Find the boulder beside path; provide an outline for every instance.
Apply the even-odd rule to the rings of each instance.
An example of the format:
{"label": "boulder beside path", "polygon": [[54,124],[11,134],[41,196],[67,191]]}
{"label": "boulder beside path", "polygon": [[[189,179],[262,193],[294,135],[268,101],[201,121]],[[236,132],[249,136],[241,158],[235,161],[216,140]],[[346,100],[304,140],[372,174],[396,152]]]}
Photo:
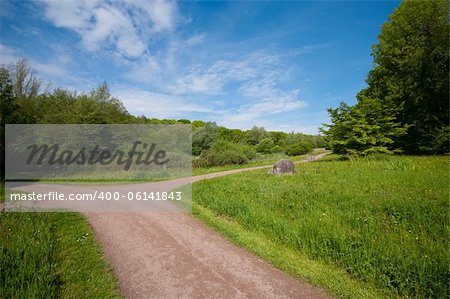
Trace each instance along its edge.
{"label": "boulder beside path", "polygon": [[284,159],[275,163],[271,172],[271,174],[294,174],[295,172],[295,166],[293,162],[289,160],[285,159]]}

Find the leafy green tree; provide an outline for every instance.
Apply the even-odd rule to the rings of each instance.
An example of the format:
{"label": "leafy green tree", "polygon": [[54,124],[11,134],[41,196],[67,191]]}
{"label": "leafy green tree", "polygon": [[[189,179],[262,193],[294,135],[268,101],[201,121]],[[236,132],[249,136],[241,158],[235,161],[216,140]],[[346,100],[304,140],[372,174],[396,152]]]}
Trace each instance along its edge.
{"label": "leafy green tree", "polygon": [[275,145],[272,150],[274,154],[275,153],[280,153],[284,152],[283,148],[281,146],[277,145]]}
{"label": "leafy green tree", "polygon": [[266,154],[273,153],[273,149],[275,145],[273,139],[269,138],[263,138],[256,146],[256,151],[260,153]]}
{"label": "leafy green tree", "polygon": [[306,139],[304,135],[300,133],[296,133],[292,132],[288,134],[287,135],[285,139],[284,144],[285,147],[291,145],[299,143],[306,140],[304,139]]}
{"label": "leafy green tree", "polygon": [[176,120],[168,119],[163,119],[159,121],[161,122],[159,123],[164,124],[176,124]]}
{"label": "leafy green tree", "polygon": [[15,119],[15,114],[17,110],[17,106],[15,100],[13,92],[13,86],[8,69],[4,67],[0,67],[0,106],[1,110],[0,115],[1,119],[0,136],[2,141],[0,144],[0,177],[3,183],[5,164],[5,125],[9,123],[14,123]]}
{"label": "leafy green tree", "polygon": [[215,122],[208,122],[203,126],[198,128],[194,131],[192,139],[192,151],[193,155],[199,155],[202,151],[210,148],[213,143],[217,140],[218,134],[218,127]]}
{"label": "leafy green tree", "polygon": [[225,127],[221,126],[217,129],[218,139],[229,141],[235,143],[241,143],[245,144],[247,140],[246,138],[247,138],[246,134],[242,130],[236,129],[229,129]]}
{"label": "leafy green tree", "polygon": [[235,164],[243,164],[247,163],[250,159],[254,158],[256,154],[254,147],[248,145],[238,144],[223,140],[217,140],[208,150],[204,150],[198,159],[194,159],[194,167],[217,166]]}
{"label": "leafy green tree", "polygon": [[9,75],[8,75],[12,88],[12,94],[14,98],[16,113],[14,113],[14,120],[9,123],[36,123],[42,113],[39,109],[39,103],[38,98],[41,91],[42,80],[39,79],[29,63],[27,59],[21,59],[7,67]]}
{"label": "leafy green tree", "polygon": [[449,64],[449,5],[448,0],[430,0],[426,1],[404,0],[383,26],[378,39],[378,44],[373,46],[374,66],[367,78],[367,87],[358,93],[355,108],[342,104],[339,108],[329,109],[332,125],[325,126],[324,132],[334,151],[340,153],[366,154],[372,152],[386,152],[391,153],[402,150],[409,154],[421,154],[444,153],[449,151],[449,86],[448,82]]}
{"label": "leafy green tree", "polygon": [[334,152],[339,154],[356,155],[365,155],[376,152],[383,153],[393,153],[399,150],[392,147],[394,142],[393,138],[400,136],[406,132],[406,126],[401,126],[396,120],[396,110],[388,106],[382,104],[380,100],[366,99],[362,99],[353,107],[343,103],[336,109],[328,109],[332,123],[333,124],[324,126],[328,129],[323,129]]}
{"label": "leafy green tree", "polygon": [[247,131],[247,138],[248,144],[252,145],[256,145],[263,139],[269,136],[268,135],[268,134],[264,127],[260,127],[254,126],[253,128]]}
{"label": "leafy green tree", "polygon": [[301,141],[301,142],[289,145],[288,147],[287,145],[286,151],[285,151],[287,155],[292,156],[300,155],[309,153],[313,150],[313,146],[310,142],[306,141]]}
{"label": "leafy green tree", "polygon": [[288,134],[283,132],[273,131],[269,132],[268,133],[270,138],[274,141],[275,145],[282,145],[284,144]]}
{"label": "leafy green tree", "polygon": [[147,122],[145,123],[150,124],[161,124],[161,120],[156,118],[150,118],[152,119],[147,119]]}
{"label": "leafy green tree", "polygon": [[315,135],[312,140],[314,148],[327,148],[328,144],[325,138],[325,136],[319,135]]}
{"label": "leafy green tree", "polygon": [[378,99],[386,105],[391,105],[400,109],[397,119],[400,123],[409,127],[407,133],[395,139],[395,145],[404,149],[407,153],[418,154],[441,153],[449,151],[448,127],[449,123],[449,83],[448,79],[449,69],[449,0],[429,0],[425,1],[405,0],[392,14],[389,21],[384,24],[378,39],[378,44],[373,46],[374,67],[367,79],[368,87],[360,92],[358,97]]}
{"label": "leafy green tree", "polygon": [[103,82],[98,88],[91,91],[90,96],[92,99],[98,102],[106,102],[110,100],[111,96],[107,82]]}
{"label": "leafy green tree", "polygon": [[13,91],[13,85],[11,79],[10,74],[8,69],[4,67],[0,67],[0,87],[1,113],[0,115],[2,124],[9,123],[13,123],[16,115],[17,108],[17,104],[15,101],[15,97]]}
{"label": "leafy green tree", "polygon": [[193,129],[197,129],[197,128],[205,126],[206,123],[204,121],[198,120],[194,120],[192,123]]}
{"label": "leafy green tree", "polygon": [[177,123],[184,124],[191,124],[191,121],[187,119],[179,119],[178,121],[177,119]]}
{"label": "leafy green tree", "polygon": [[42,81],[37,77],[35,72],[29,63],[27,59],[20,59],[14,64],[10,66],[10,70],[11,79],[13,87],[13,93],[16,98],[34,98],[38,96],[41,89]]}

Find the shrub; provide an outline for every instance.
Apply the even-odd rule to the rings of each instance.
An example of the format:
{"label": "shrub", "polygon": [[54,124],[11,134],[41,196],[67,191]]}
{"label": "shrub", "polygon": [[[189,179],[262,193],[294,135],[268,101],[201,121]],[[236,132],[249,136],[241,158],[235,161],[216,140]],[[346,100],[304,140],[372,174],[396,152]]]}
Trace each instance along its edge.
{"label": "shrub", "polygon": [[274,141],[270,138],[263,138],[256,146],[256,150],[258,153],[262,153],[266,154],[273,153]]}
{"label": "shrub", "polygon": [[313,149],[313,147],[311,143],[303,141],[304,142],[301,142],[294,144],[288,146],[285,151],[287,155],[292,156],[300,155],[310,153]]}
{"label": "shrub", "polygon": [[240,144],[238,145],[240,149],[247,158],[249,160],[253,159],[255,158],[257,153],[254,147],[247,145]]}
{"label": "shrub", "polygon": [[250,146],[246,145],[238,144],[223,140],[219,140],[213,144],[210,149],[202,152],[199,159],[193,160],[193,167],[199,167],[218,166],[234,164],[243,164],[248,162],[248,161],[256,156],[256,152],[254,148]]}
{"label": "shrub", "polygon": [[192,162],[192,167],[194,168],[198,168],[207,167],[208,165],[208,161],[206,159],[202,158],[198,157],[200,158],[193,159]]}
{"label": "shrub", "polygon": [[199,155],[202,151],[210,148],[213,143],[217,140],[217,132],[218,128],[216,124],[211,122],[209,122],[202,126],[197,128],[194,132],[192,138],[192,155]]}
{"label": "shrub", "polygon": [[272,150],[273,153],[279,153],[283,152],[283,148],[281,146],[277,145],[273,147]]}

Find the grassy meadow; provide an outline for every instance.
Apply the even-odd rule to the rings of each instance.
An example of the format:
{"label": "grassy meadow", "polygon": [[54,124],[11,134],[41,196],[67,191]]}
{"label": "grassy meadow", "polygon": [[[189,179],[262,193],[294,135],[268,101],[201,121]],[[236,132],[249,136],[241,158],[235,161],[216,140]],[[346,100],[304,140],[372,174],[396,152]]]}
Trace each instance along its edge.
{"label": "grassy meadow", "polygon": [[104,259],[99,244],[95,241],[92,230],[85,219],[80,214],[72,213],[31,213],[0,213],[0,298],[122,298],[111,270]]}
{"label": "grassy meadow", "polygon": [[193,211],[197,216],[236,243],[249,249],[283,270],[297,277],[305,279],[340,297],[357,298],[409,297],[426,298],[443,298],[449,295],[449,214],[449,158],[441,156],[425,157],[395,156],[374,156],[339,162],[334,156],[319,162],[297,165],[297,174],[289,176],[270,176],[265,169],[198,182],[193,185],[194,202]]}

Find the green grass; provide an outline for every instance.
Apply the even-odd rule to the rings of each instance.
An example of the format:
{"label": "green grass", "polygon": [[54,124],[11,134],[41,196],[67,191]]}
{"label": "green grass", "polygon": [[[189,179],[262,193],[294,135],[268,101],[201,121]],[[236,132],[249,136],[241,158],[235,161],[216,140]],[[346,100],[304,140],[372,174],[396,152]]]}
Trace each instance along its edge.
{"label": "green grass", "polygon": [[291,176],[271,176],[265,171],[255,171],[199,182],[193,185],[194,203],[192,212],[237,243],[265,258],[279,268],[322,287],[331,293],[350,298],[419,297],[441,298],[448,296],[450,275],[448,267],[449,257],[449,157],[382,157],[337,161],[332,157],[322,162],[297,165],[298,173]]}
{"label": "green grass", "polygon": [[0,298],[121,298],[116,281],[111,270],[103,258],[101,248],[95,240],[91,229],[87,222],[81,215],[74,213],[0,213]]}

